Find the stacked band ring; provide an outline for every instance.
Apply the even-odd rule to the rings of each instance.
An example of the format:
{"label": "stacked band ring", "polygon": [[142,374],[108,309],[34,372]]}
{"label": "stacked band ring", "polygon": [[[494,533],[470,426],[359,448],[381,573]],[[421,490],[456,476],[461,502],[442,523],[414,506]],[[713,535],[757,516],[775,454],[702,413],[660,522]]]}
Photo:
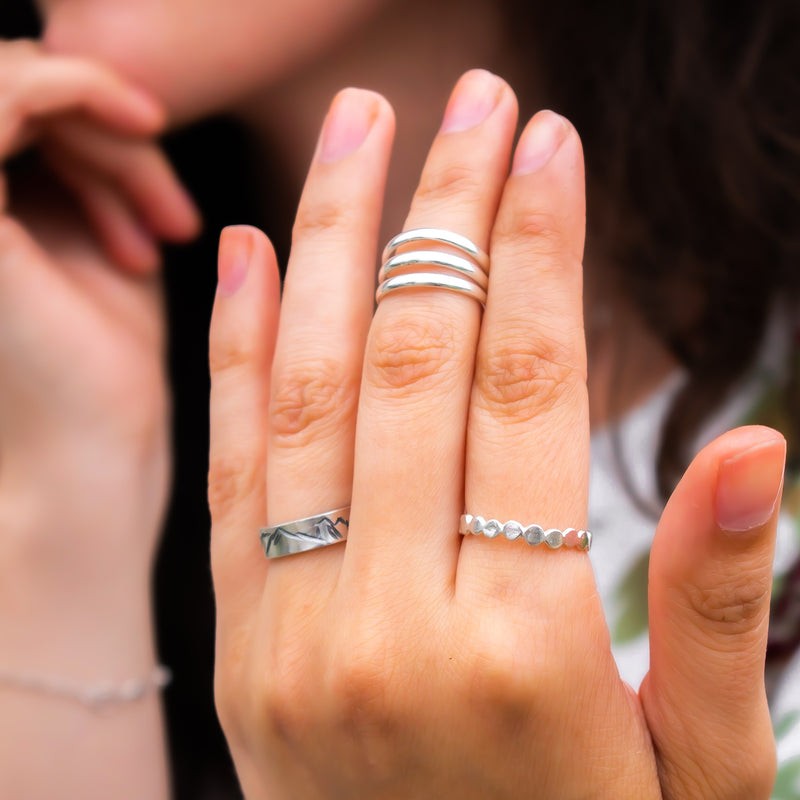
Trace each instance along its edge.
{"label": "stacked band ring", "polygon": [[487,297],[489,260],[488,255],[467,238],[447,230],[432,228],[421,228],[407,231],[396,236],[389,242],[383,252],[376,302],[380,302],[386,295],[397,290],[415,288],[439,288],[469,296],[484,305]]}
{"label": "stacked band ring", "polygon": [[503,523],[495,519],[487,519],[469,514],[462,514],[460,522],[459,533],[463,535],[471,534],[482,535],[488,538],[494,538],[502,534],[506,538],[510,540],[522,539],[532,546],[545,544],[552,549],[564,547],[585,551],[589,551],[592,543],[592,533],[586,530],[578,530],[574,528],[567,528],[563,530],[553,528],[545,529],[536,524],[524,525],[514,520]]}

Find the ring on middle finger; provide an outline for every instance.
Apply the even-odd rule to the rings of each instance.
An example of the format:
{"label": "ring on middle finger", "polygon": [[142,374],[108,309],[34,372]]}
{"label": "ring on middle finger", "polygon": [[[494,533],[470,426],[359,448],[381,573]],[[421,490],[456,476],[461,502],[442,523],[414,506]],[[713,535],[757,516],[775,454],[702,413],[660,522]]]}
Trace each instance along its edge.
{"label": "ring on middle finger", "polygon": [[[392,238],[383,251],[383,262],[379,274],[379,285],[375,296],[378,303],[388,294],[399,289],[416,288],[439,288],[467,295],[485,305],[488,283],[489,256],[468,238],[447,230],[432,228],[422,228],[406,231]],[[410,245],[425,246],[421,249],[398,251]],[[417,271],[421,266],[426,271]]]}

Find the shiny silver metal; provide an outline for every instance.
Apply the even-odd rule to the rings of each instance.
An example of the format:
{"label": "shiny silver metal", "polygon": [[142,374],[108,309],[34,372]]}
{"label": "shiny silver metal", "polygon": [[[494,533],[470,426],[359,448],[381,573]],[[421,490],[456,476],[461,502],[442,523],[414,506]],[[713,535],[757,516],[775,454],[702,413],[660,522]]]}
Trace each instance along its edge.
{"label": "shiny silver metal", "polygon": [[561,530],[552,528],[545,530],[541,526],[534,524],[526,526],[514,520],[503,523],[495,519],[487,519],[469,514],[463,514],[460,520],[459,533],[463,535],[471,534],[482,535],[488,538],[494,538],[502,534],[509,540],[522,539],[530,545],[535,546],[543,543],[552,549],[563,547],[589,552],[592,542],[592,535],[590,531],[571,528]]}
{"label": "shiny silver metal", "polygon": [[400,249],[407,245],[423,243],[437,245],[443,245],[461,252],[471,258],[487,275],[489,270],[489,255],[466,237],[444,229],[432,228],[417,228],[399,234],[391,239],[384,249],[381,260],[385,262],[393,257]]}
{"label": "shiny silver metal", "polygon": [[380,284],[376,292],[376,304],[380,302],[388,294],[398,290],[408,289],[429,288],[443,289],[460,294],[466,295],[476,300],[484,306],[487,296],[487,292],[471,280],[440,273],[411,273],[392,277]]}
{"label": "shiny silver metal", "polygon": [[276,525],[262,528],[259,533],[264,551],[268,558],[276,558],[299,553],[338,543],[346,540],[349,526],[350,507],[347,506],[324,513]]}
{"label": "shiny silver metal", "polygon": [[416,250],[391,257],[381,267],[378,278],[379,283],[383,283],[392,276],[399,274],[405,274],[421,266],[437,268],[453,272],[467,279],[471,280],[484,290],[488,289],[488,275],[477,265],[473,261],[454,254],[431,250]]}

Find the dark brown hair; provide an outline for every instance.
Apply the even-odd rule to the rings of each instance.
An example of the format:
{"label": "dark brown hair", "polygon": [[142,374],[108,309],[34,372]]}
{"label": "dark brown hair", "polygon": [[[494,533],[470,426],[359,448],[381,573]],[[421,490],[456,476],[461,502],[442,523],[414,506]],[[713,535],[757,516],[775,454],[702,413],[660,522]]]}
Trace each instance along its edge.
{"label": "dark brown hair", "polygon": [[[657,464],[658,487],[666,499],[689,462],[691,445],[701,423],[718,407],[752,363],[776,297],[788,297],[796,310],[800,286],[800,5],[794,0],[760,0],[738,3],[702,0],[625,0],[613,4],[568,0],[545,4],[510,0],[510,33],[522,53],[532,57],[548,103],[569,117],[582,135],[587,160],[588,222],[587,249],[619,269],[620,283],[649,326],[687,371],[688,381],[676,397],[665,422]],[[797,451],[800,415],[796,374],[784,393],[784,431]]]}

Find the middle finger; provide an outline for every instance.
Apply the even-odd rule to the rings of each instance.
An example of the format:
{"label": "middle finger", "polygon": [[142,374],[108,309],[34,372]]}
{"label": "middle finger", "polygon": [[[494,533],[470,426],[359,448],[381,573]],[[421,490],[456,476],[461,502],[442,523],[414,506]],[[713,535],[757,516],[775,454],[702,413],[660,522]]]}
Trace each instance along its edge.
{"label": "middle finger", "polygon": [[[359,405],[350,538],[342,574],[379,575],[382,589],[409,586],[409,574],[421,574],[452,586],[458,549],[457,525],[463,499],[463,467],[466,419],[482,307],[472,298],[428,288],[404,290],[387,295],[377,310],[368,339]],[[462,77],[452,95],[441,127],[428,158],[404,229],[440,227],[469,238],[486,251],[500,195],[508,170],[517,114],[516,98],[505,82],[488,72],[475,70]]]}

